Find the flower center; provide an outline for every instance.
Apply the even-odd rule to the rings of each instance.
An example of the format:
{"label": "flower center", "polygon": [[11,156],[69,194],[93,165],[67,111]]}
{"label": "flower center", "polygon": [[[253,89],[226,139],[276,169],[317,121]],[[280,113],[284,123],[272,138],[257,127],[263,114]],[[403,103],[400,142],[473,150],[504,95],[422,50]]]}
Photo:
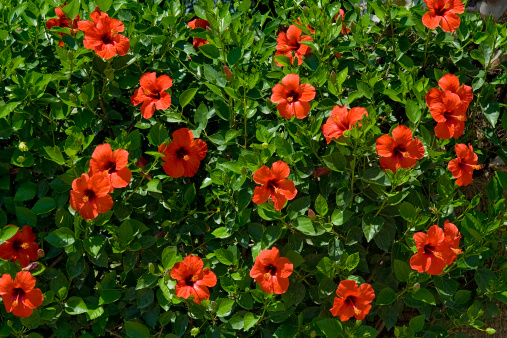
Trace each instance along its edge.
{"label": "flower center", "polygon": [[357,298],[354,296],[348,296],[345,300],[345,302],[347,305],[355,307],[355,305]]}
{"label": "flower center", "polygon": [[101,38],[102,42],[105,44],[113,44],[113,42],[111,34],[104,34]]}
{"label": "flower center", "polygon": [[189,160],[188,151],[185,147],[182,147],[176,151],[176,154],[177,158],[181,160],[182,159],[186,161],[188,161]]}
{"label": "flower center", "polygon": [[434,252],[435,250],[434,246],[433,246],[429,244],[428,244],[424,246],[424,252],[425,254],[430,256],[434,256]]}
{"label": "flower center", "polygon": [[193,286],[198,279],[198,275],[191,275],[193,276],[188,276],[185,280],[185,284],[188,286]]}
{"label": "flower center", "polygon": [[24,243],[21,241],[16,240],[16,241],[13,242],[13,249],[16,251],[20,251],[22,249],[28,249],[29,245],[28,243]]}
{"label": "flower center", "polygon": [[91,201],[95,198],[95,194],[93,190],[86,190],[83,197],[83,202],[86,202],[84,203]]}
{"label": "flower center", "polygon": [[116,172],[116,163],[114,162],[108,162],[105,168],[108,172],[108,173],[112,173]]}
{"label": "flower center", "polygon": [[286,97],[287,102],[291,103],[298,100],[299,96],[300,95],[296,92],[294,91],[290,91],[292,92],[288,93],[287,98]]}
{"label": "flower center", "polygon": [[266,273],[269,273],[271,275],[275,275],[277,270],[276,266],[275,266],[272,264],[269,265],[265,267]]}
{"label": "flower center", "polygon": [[269,180],[267,183],[267,187],[273,194],[273,192],[278,193],[279,190],[277,181],[275,180]]}
{"label": "flower center", "polygon": [[404,158],[404,154],[406,151],[406,149],[404,145],[397,145],[393,150],[393,155],[394,157],[399,159]]}
{"label": "flower center", "polygon": [[24,290],[21,288],[15,288],[13,291],[12,298],[13,300],[12,305],[13,307],[17,307],[25,294]]}
{"label": "flower center", "polygon": [[444,15],[449,9],[451,4],[447,3],[442,7],[436,7],[435,10],[437,16],[444,16]]}

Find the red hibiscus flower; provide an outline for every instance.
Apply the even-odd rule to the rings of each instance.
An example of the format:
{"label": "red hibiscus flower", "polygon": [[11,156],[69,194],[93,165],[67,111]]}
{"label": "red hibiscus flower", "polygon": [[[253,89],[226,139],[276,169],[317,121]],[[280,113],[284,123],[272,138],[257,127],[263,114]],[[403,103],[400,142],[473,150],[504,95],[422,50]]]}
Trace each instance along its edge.
{"label": "red hibiscus flower", "polygon": [[192,295],[194,298],[194,302],[200,304],[202,300],[207,300],[211,296],[208,287],[213,287],[216,285],[217,281],[216,275],[209,269],[203,269],[204,265],[202,259],[194,255],[189,255],[181,262],[176,263],[171,270],[170,274],[172,278],[178,280],[175,289],[177,297],[188,299]]}
{"label": "red hibiscus flower", "polygon": [[341,31],[342,35],[347,35],[350,31],[351,29],[347,27],[344,21],[343,21],[345,18],[345,13],[343,9],[339,9],[339,13],[335,16],[335,20],[339,20],[338,19],[340,16],[342,19],[342,26]]}
{"label": "red hibiscus flower", "polygon": [[313,177],[321,177],[330,174],[332,171],[329,169],[325,167],[317,167],[312,174]]}
{"label": "red hibiscus flower", "polygon": [[98,8],[90,14],[91,21],[80,21],[78,24],[78,28],[85,33],[83,44],[87,49],[91,49],[95,51],[97,55],[105,59],[109,59],[118,54],[123,56],[127,53],[130,47],[130,43],[129,39],[119,33],[124,31],[124,24],[119,20],[110,18],[107,13],[101,12]]}
{"label": "red hibiscus flower", "polygon": [[207,144],[203,141],[198,139],[196,140],[193,139],[193,134],[188,128],[181,128],[172,133],[173,140],[169,145],[163,144],[159,146],[158,151],[165,155],[162,159],[164,162],[163,168],[166,174],[174,178],[178,178],[182,176],[191,177],[196,174],[200,165],[200,161],[205,158],[207,151]]}
{"label": "red hibiscus flower", "polygon": [[31,263],[29,262],[38,260],[38,244],[34,242],[36,238],[30,226],[24,226],[21,231],[19,229],[15,235],[2,244],[0,246],[0,258],[7,260],[19,261],[23,269]]}
{"label": "red hibiscus flower", "polygon": [[452,222],[451,224],[447,219],[444,223],[444,240],[448,245],[451,252],[447,258],[446,264],[448,265],[452,264],[457,257],[462,251],[459,247],[459,243],[461,238],[461,234],[460,234],[458,229]]}
{"label": "red hibiscus flower", "polygon": [[[330,116],[327,120],[325,124],[321,128],[322,132],[328,144],[334,139],[335,140],[344,135],[345,130],[351,130],[355,124],[363,118],[363,115],[368,114],[365,108],[359,107],[353,108],[348,112],[346,106],[342,106],[336,105],[333,109]],[[361,123],[358,123],[358,126],[361,126]]]}
{"label": "red hibiscus flower", "polygon": [[425,149],[420,140],[416,138],[412,139],[412,132],[408,127],[401,125],[393,129],[392,133],[393,137],[386,135],[382,135],[377,139],[376,144],[377,153],[380,157],[380,164],[384,170],[389,169],[395,173],[399,167],[404,168],[411,168],[417,163],[417,159],[421,159],[424,155]]}
{"label": "red hibiscus flower", "polygon": [[424,0],[427,6],[429,11],[422,16],[422,21],[425,26],[430,29],[434,29],[440,25],[442,29],[447,32],[453,32],[460,26],[460,18],[455,14],[460,14],[464,12],[464,6],[461,0]]}
{"label": "red hibiscus flower", "polygon": [[335,297],[333,306],[330,310],[333,316],[339,316],[341,321],[346,321],[353,317],[354,317],[358,320],[363,320],[370,310],[372,306],[369,304],[375,299],[375,294],[370,284],[364,283],[358,286],[356,281],[352,280],[344,280],[339,283],[336,293],[338,297]]}
{"label": "red hibiscus flower", "polygon": [[[193,20],[189,22],[188,21],[188,26],[192,29],[199,28],[206,29],[211,26],[210,25],[208,21],[203,19],[201,19],[197,18]],[[193,45],[195,49],[197,49],[202,45],[208,44],[210,42],[207,40],[202,38],[198,38],[196,36],[193,40]]]}
{"label": "red hibiscus flower", "polygon": [[456,144],[455,147],[457,158],[450,161],[448,165],[448,169],[452,172],[453,177],[457,178],[456,184],[460,186],[465,186],[469,185],[472,181],[473,171],[483,168],[481,165],[477,165],[478,161],[478,156],[473,152],[473,148],[469,143],[468,147],[464,144]]}
{"label": "red hibiscus flower", "polygon": [[281,160],[273,163],[271,170],[266,166],[262,166],[260,169],[256,170],[253,176],[253,180],[258,184],[263,185],[260,187],[256,187],[252,201],[257,204],[262,204],[266,202],[270,196],[273,201],[275,209],[280,210],[283,208],[287,200],[291,200],[295,198],[297,191],[293,182],[293,181],[285,179],[290,175],[290,168],[286,163]]}
{"label": "red hibiscus flower", "polygon": [[254,265],[250,271],[250,277],[254,278],[260,285],[263,291],[267,293],[282,294],[286,292],[289,286],[289,281],[288,277],[293,273],[293,264],[285,257],[279,257],[279,251],[275,246],[271,249],[262,250],[256,258]]}
{"label": "red hibiscus flower", "polygon": [[146,177],[147,180],[151,180],[151,175],[147,172],[143,170],[146,165],[148,162],[145,158],[141,156],[141,157],[135,164],[137,167],[141,169],[141,175]]}
{"label": "red hibiscus flower", "polygon": [[281,116],[288,119],[292,118],[294,116],[299,119],[307,117],[311,107],[309,101],[314,100],[316,92],[314,87],[308,84],[299,84],[300,80],[299,76],[296,74],[287,74],[282,80],[282,84],[276,84],[272,91],[271,101],[278,104],[277,109]]}
{"label": "red hibiscus flower", "polygon": [[72,184],[72,189],[70,192],[70,204],[74,211],[78,211],[81,216],[85,219],[91,220],[97,217],[99,213],[104,213],[112,209],[113,203],[112,197],[108,194],[111,190],[111,183],[108,174],[98,173],[91,177],[87,174],[82,174],[80,178],[75,179]]}
{"label": "red hibiscus flower", "polygon": [[92,176],[98,173],[106,173],[110,180],[112,188],[121,188],[125,187],[130,183],[132,175],[131,170],[127,167],[129,154],[126,150],[120,149],[116,150],[113,152],[109,144],[105,143],[96,147],[92,155],[89,165],[89,175]]}
{"label": "red hibiscus flower", "polygon": [[443,90],[436,88],[431,88],[426,95],[426,103],[430,110],[430,112],[437,124],[435,131],[436,136],[442,139],[448,139],[452,137],[457,138],[463,134],[466,119],[466,111],[473,98],[472,87],[465,85],[459,85],[459,80],[455,75],[449,74],[445,74],[439,81],[439,85]]}
{"label": "red hibiscus flower", "polygon": [[[51,29],[53,27],[57,27],[68,28],[71,35],[79,31],[78,29],[78,23],[80,19],[79,15],[76,16],[74,20],[69,20],[68,20],[66,15],[60,7],[55,7],[55,13],[58,18],[49,19],[46,24],[47,29]],[[59,47],[61,47],[65,44],[61,38],[59,41]],[[58,31],[58,33],[60,36],[69,35]],[[70,25],[69,22],[70,21]]]}
{"label": "red hibiscus flower", "polygon": [[164,91],[168,89],[172,86],[172,79],[167,75],[161,75],[158,79],[155,72],[150,73],[146,73],[141,77],[140,82],[141,87],[136,89],[133,96],[131,98],[131,103],[136,106],[142,103],[141,110],[143,117],[147,119],[151,118],[155,111],[155,109],[162,110],[168,109],[171,104],[171,95]]}
{"label": "red hibiscus flower", "polygon": [[[278,33],[276,50],[275,55],[286,55],[290,60],[292,65],[293,60],[292,51],[298,60],[298,65],[302,65],[303,61],[302,57],[310,53],[311,48],[303,44],[298,43],[301,41],[314,41],[311,37],[306,35],[302,36],[302,32],[296,25],[291,25],[287,31],[287,32],[282,31]],[[278,63],[275,58],[275,61],[278,66],[283,66]]]}
{"label": "red hibiscus flower", "polygon": [[417,249],[417,254],[413,255],[410,260],[410,264],[412,268],[420,273],[425,272],[431,275],[437,275],[441,273],[447,264],[446,262],[451,261],[451,257],[453,253],[450,249],[448,242],[445,239],[444,231],[437,225],[433,225],[428,229],[427,234],[420,232],[414,234],[413,236]]}
{"label": "red hibiscus flower", "polygon": [[29,317],[33,312],[33,310],[41,305],[43,301],[43,295],[40,289],[35,289],[36,280],[31,274],[30,272],[22,271],[17,273],[14,282],[9,274],[4,274],[0,279],[0,292],[6,311],[13,314],[18,317]]}

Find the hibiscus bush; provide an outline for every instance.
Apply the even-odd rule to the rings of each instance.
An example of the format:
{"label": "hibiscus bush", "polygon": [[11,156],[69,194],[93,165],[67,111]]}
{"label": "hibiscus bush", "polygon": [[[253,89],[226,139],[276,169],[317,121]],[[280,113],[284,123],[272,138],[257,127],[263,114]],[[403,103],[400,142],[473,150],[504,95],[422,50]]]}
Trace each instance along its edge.
{"label": "hibiscus bush", "polygon": [[461,0],[427,0],[411,7],[388,1],[220,1],[12,0],[0,3],[0,191],[0,336],[23,337],[248,337],[448,337],[464,337],[471,329],[494,333],[490,323],[507,301],[506,271],[507,108],[507,27],[467,11]]}

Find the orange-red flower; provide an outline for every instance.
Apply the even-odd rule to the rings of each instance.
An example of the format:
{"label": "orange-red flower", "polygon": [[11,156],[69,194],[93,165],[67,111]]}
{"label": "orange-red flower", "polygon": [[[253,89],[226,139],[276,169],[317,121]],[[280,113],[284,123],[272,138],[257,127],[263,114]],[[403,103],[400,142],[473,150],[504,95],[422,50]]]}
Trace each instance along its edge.
{"label": "orange-red flower", "polygon": [[459,243],[461,238],[461,234],[460,234],[458,229],[452,222],[451,224],[447,219],[444,223],[444,240],[448,245],[451,252],[447,258],[446,264],[448,265],[452,264],[457,257],[462,251],[459,247]]}
{"label": "orange-red flower", "polygon": [[[49,19],[46,24],[47,29],[52,29],[50,28],[55,27],[69,28],[69,32],[73,35],[78,32],[78,23],[80,19],[79,15],[76,16],[74,20],[69,20],[66,15],[60,7],[55,7],[55,13],[58,18]],[[65,44],[61,38],[59,42],[59,47],[61,47]],[[58,31],[58,33],[60,36],[69,35]],[[70,21],[70,25],[69,22]]]}
{"label": "orange-red flower", "polygon": [[274,246],[271,250],[262,250],[256,258],[254,265],[250,271],[250,277],[254,278],[260,285],[263,291],[267,293],[282,294],[286,292],[289,286],[289,281],[288,277],[293,273],[293,265],[287,257],[279,257],[279,250]]}
{"label": "orange-red flower", "polygon": [[335,21],[336,19],[337,21],[340,16],[342,19],[342,23],[341,34],[346,35],[350,32],[351,29],[347,27],[344,21],[343,21],[345,18],[345,12],[343,9],[339,9],[339,11],[337,15],[335,17]]}
{"label": "orange-red flower", "polygon": [[256,183],[263,185],[260,187],[255,187],[253,202],[257,204],[263,204],[271,197],[274,203],[275,210],[281,210],[287,201],[295,198],[297,191],[293,182],[293,181],[285,179],[290,175],[290,168],[286,163],[281,160],[273,163],[271,170],[267,166],[263,166],[254,172],[253,178]]}
{"label": "orange-red flower", "polygon": [[207,144],[203,141],[199,139],[193,140],[193,134],[188,128],[181,128],[172,133],[173,140],[169,145],[163,144],[159,146],[158,151],[165,156],[161,159],[164,161],[163,168],[166,174],[174,178],[178,178],[182,176],[191,177],[196,174],[200,165],[200,161],[205,158],[207,151]]}
{"label": "orange-red flower", "polygon": [[454,75],[450,74],[445,74],[439,81],[439,86],[443,89],[433,88],[426,94],[426,103],[430,110],[431,115],[437,123],[435,130],[436,136],[442,139],[448,139],[452,137],[457,138],[463,134],[466,120],[466,112],[470,103],[473,98],[472,88],[464,84],[460,86],[458,78]]}
{"label": "orange-red flower", "polygon": [[15,235],[2,244],[0,246],[0,258],[7,260],[19,261],[22,268],[28,266],[30,262],[38,260],[38,245],[35,241],[36,237],[30,226],[24,226],[20,232],[19,228]]}
{"label": "orange-red flower", "polygon": [[461,0],[424,0],[427,6],[429,11],[422,16],[422,21],[425,26],[430,29],[434,29],[440,25],[442,29],[447,32],[453,32],[460,26],[460,18],[455,14],[460,14],[464,12],[464,6]]}
{"label": "orange-red flower", "polygon": [[131,171],[127,166],[129,153],[123,149],[118,149],[113,152],[109,144],[105,143],[96,147],[92,155],[89,165],[89,175],[92,176],[98,173],[105,173],[109,177],[112,188],[121,188],[125,187],[130,183],[132,175]]}
{"label": "orange-red flower", "polygon": [[358,286],[356,281],[352,280],[344,280],[339,283],[336,293],[338,297],[335,297],[333,306],[330,310],[333,316],[339,316],[341,321],[346,321],[353,317],[354,317],[358,320],[363,320],[370,310],[372,306],[369,304],[375,299],[375,294],[370,284],[364,283]]}
{"label": "orange-red flower", "polygon": [[81,216],[85,219],[91,220],[97,217],[99,213],[104,213],[112,209],[113,203],[112,197],[108,194],[111,190],[111,183],[107,173],[100,172],[91,177],[87,174],[82,174],[80,178],[75,179],[72,184],[72,189],[70,192],[70,204],[73,210],[78,211]]}
{"label": "orange-red flower", "polygon": [[[193,20],[189,22],[188,21],[188,26],[192,29],[199,28],[206,29],[211,26],[210,25],[208,21],[203,19],[201,19],[197,18]],[[193,41],[193,45],[195,49],[197,49],[202,45],[210,43],[207,39],[194,37]]]}
{"label": "orange-red flower", "polygon": [[481,165],[477,165],[478,161],[478,156],[474,153],[473,148],[470,144],[467,146],[464,144],[455,144],[455,150],[457,158],[450,161],[448,165],[448,169],[452,172],[453,177],[457,178],[456,184],[460,186],[465,186],[469,185],[472,181],[473,171],[483,168]]}
{"label": "orange-red flower", "polygon": [[292,118],[294,116],[299,119],[306,118],[311,108],[309,101],[314,100],[316,93],[315,88],[309,84],[300,84],[300,77],[296,74],[287,74],[282,80],[282,84],[276,84],[272,91],[271,101],[278,104],[277,109],[281,116],[288,119]]}
{"label": "orange-red flower", "polygon": [[330,118],[327,119],[326,123],[322,125],[321,129],[324,136],[328,144],[334,139],[335,140],[344,135],[344,132],[353,128],[357,122],[360,127],[362,123],[358,123],[363,117],[365,114],[368,115],[366,108],[358,107],[353,108],[348,112],[346,106],[342,106],[336,105],[331,112]]}
{"label": "orange-red flower", "polygon": [[393,137],[387,135],[383,135],[378,138],[376,142],[376,147],[377,153],[380,157],[380,164],[384,170],[389,169],[394,172],[396,172],[398,168],[411,168],[417,163],[417,159],[421,159],[424,155],[425,149],[421,141],[416,138],[412,138],[412,131],[404,125],[401,125],[393,129],[392,133]]}
{"label": "orange-red flower", "polygon": [[13,281],[12,278],[9,274],[4,274],[0,279],[0,292],[6,311],[13,314],[18,317],[29,317],[33,312],[33,310],[41,305],[44,299],[41,290],[35,288],[36,281],[30,272],[22,271],[18,273]]}
{"label": "orange-red flower", "polygon": [[172,278],[178,280],[175,288],[176,296],[187,299],[192,295],[194,302],[200,304],[202,300],[207,300],[210,296],[210,292],[208,288],[216,285],[217,281],[216,275],[209,269],[203,269],[204,263],[200,257],[193,255],[189,255],[181,262],[176,263],[171,270],[170,274]]}
{"label": "orange-red flower", "polygon": [[91,49],[95,51],[97,55],[105,59],[109,59],[118,54],[123,56],[127,53],[130,47],[130,43],[129,39],[119,33],[124,31],[124,24],[119,20],[110,18],[107,13],[101,12],[98,8],[90,14],[91,21],[80,21],[78,24],[78,28],[85,33],[83,44],[87,49]]}
{"label": "orange-red flower", "polygon": [[[292,65],[293,59],[292,51],[298,60],[298,65],[302,65],[303,61],[302,57],[310,53],[311,48],[303,44],[300,44],[301,41],[314,41],[311,37],[306,35],[302,36],[302,32],[296,25],[291,25],[286,32],[282,31],[278,33],[276,50],[275,55],[286,55],[290,60]],[[278,66],[283,66],[278,63],[275,58],[275,61]]]}
{"label": "orange-red flower", "polygon": [[155,71],[151,73],[146,73],[141,77],[140,82],[141,87],[136,89],[131,99],[131,103],[136,106],[142,103],[141,110],[143,117],[148,119],[151,118],[155,111],[155,109],[160,110],[167,110],[171,104],[171,95],[164,91],[168,89],[172,86],[172,79],[167,75],[162,75],[157,78]]}
{"label": "orange-red flower", "polygon": [[428,229],[427,234],[422,232],[418,232],[413,235],[418,252],[410,258],[410,264],[412,268],[420,273],[425,272],[431,275],[437,275],[441,273],[446,266],[452,259],[453,252],[450,249],[449,243],[445,239],[444,231],[437,225],[433,225]]}

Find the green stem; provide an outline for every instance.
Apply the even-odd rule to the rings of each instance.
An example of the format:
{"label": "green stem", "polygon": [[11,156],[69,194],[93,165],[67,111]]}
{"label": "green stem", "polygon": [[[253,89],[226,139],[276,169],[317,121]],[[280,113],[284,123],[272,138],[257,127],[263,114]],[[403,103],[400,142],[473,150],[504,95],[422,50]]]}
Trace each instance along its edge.
{"label": "green stem", "polygon": [[137,186],[135,188],[126,199],[123,200],[122,204],[125,204],[139,188],[145,179],[153,168],[157,163],[159,159],[159,157],[157,157],[151,166],[148,171],[143,174],[141,179]]}

